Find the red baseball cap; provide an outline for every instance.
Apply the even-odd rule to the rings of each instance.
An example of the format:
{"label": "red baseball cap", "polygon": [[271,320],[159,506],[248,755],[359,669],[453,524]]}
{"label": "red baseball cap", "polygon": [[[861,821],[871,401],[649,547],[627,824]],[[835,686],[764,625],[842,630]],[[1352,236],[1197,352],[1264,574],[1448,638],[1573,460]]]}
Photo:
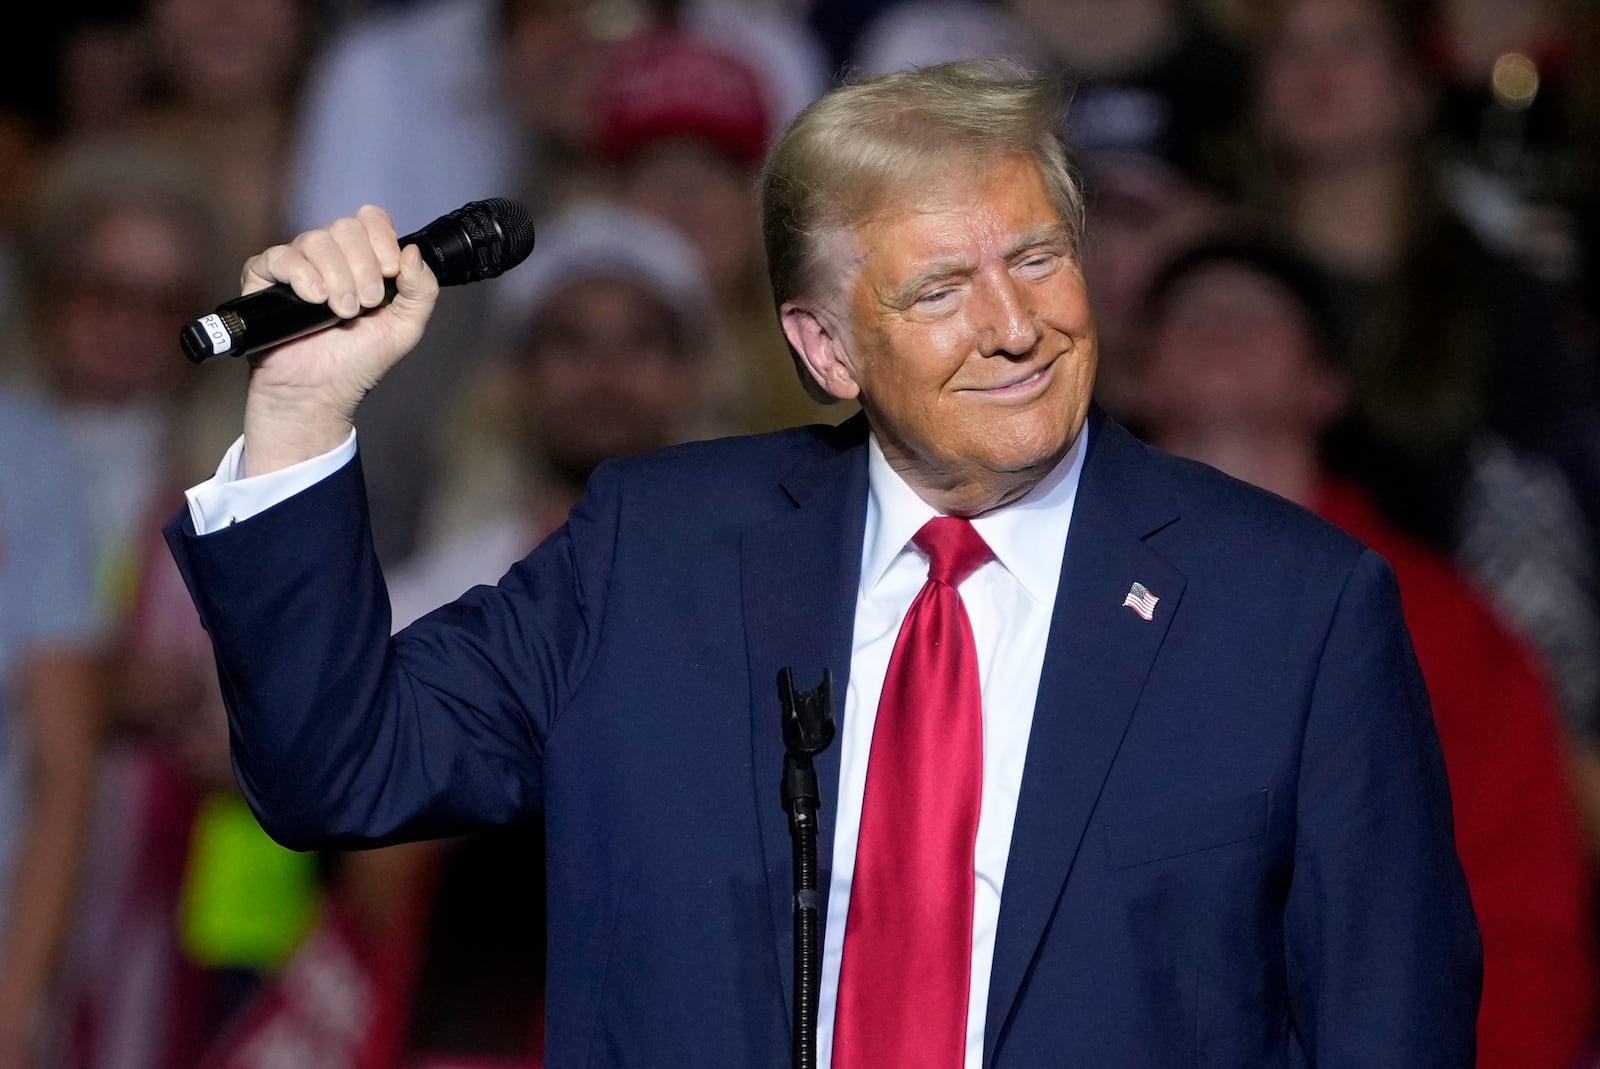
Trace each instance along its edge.
{"label": "red baseball cap", "polygon": [[768,112],[759,73],[747,62],[708,43],[671,31],[646,33],[615,48],[595,97],[595,149],[603,158],[624,159],[655,141],[682,138],[705,142],[739,162],[756,163],[763,157],[770,134]]}

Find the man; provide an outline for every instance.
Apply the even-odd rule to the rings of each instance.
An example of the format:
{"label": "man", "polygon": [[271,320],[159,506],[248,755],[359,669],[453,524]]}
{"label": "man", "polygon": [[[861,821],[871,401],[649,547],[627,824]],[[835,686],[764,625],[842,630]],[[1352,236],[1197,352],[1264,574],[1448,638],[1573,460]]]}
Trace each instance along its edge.
{"label": "man", "polygon": [[543,811],[550,857],[548,1059],[558,1065],[773,1066],[786,1060],[790,995],[790,847],[778,787],[783,750],[773,678],[786,665],[808,680],[831,668],[844,696],[840,740],[821,759],[827,909],[818,1064],[840,1066],[1470,1065],[1479,968],[1476,931],[1454,847],[1439,749],[1389,573],[1378,557],[1305,513],[1200,467],[1158,456],[1089,408],[1096,340],[1075,255],[1081,203],[1065,165],[1048,88],[986,64],[958,64],[837,89],[800,116],[771,152],[762,182],[769,261],[783,328],[813,394],[861,401],[863,416],[840,426],[689,446],[600,469],[566,525],[492,588],[479,588],[389,640],[387,603],[366,530],[349,418],[362,393],[420,336],[436,286],[374,208],[269,250],[246,264],[248,289],[279,280],[351,317],[396,274],[399,297],[384,310],[274,352],[254,369],[243,438],[170,534],[224,663],[241,781],[268,829],[291,845],[343,845],[438,835]]}
{"label": "man", "polygon": [[677,230],[698,250],[713,287],[717,314],[733,343],[718,376],[719,395],[711,398],[725,421],[743,430],[770,430],[817,421],[828,414],[786,380],[788,349],[772,325],[770,294],[762,271],[761,234],[751,190],[776,124],[767,99],[775,88],[754,57],[683,32],[656,32],[620,44],[607,59],[599,92],[593,94],[591,121],[595,154],[624,204]]}

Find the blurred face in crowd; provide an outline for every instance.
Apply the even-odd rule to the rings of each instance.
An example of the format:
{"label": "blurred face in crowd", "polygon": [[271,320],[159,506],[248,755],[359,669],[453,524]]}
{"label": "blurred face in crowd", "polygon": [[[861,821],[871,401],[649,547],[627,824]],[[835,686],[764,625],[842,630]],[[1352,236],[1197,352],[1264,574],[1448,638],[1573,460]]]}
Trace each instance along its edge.
{"label": "blurred face in crowd", "polygon": [[275,101],[288,91],[300,63],[300,47],[305,27],[305,12],[302,0],[152,0],[149,10],[156,51],[164,76],[185,104],[222,112]]}
{"label": "blurred face in crowd", "polygon": [[1319,356],[1319,341],[1298,299],[1279,281],[1244,263],[1219,260],[1196,267],[1165,293],[1154,323],[1141,381],[1144,412],[1155,436],[1206,436],[1221,432],[1301,432],[1312,438],[1319,437],[1339,411],[1343,395],[1339,380]]}
{"label": "blurred face in crowd", "polygon": [[1124,366],[1139,344],[1143,294],[1154,273],[1170,255],[1197,237],[1215,216],[1217,205],[1203,189],[1172,168],[1153,161],[1127,158],[1091,161],[1090,230],[1094,238],[1083,251],[1083,267],[1090,284],[1101,347],[1106,356],[1105,373],[1110,374]]}
{"label": "blurred face in crowd", "polygon": [[841,398],[858,397],[889,461],[931,503],[950,512],[977,513],[1019,498],[1060,460],[1080,431],[1086,418],[1096,363],[1095,334],[1084,282],[1064,227],[1035,161],[1013,156],[990,163],[954,167],[869,217],[852,234],[860,260],[837,309],[804,313],[802,301],[786,304],[784,321],[791,341],[825,389]]}
{"label": "blurred face in crowd", "polygon": [[696,248],[719,294],[739,293],[751,277],[759,235],[755,198],[751,194],[751,170],[703,143],[687,139],[668,139],[648,146],[624,166],[622,197],[629,206],[672,227]]}
{"label": "blurred face in crowd", "polygon": [[175,358],[175,337],[199,306],[201,289],[191,270],[196,260],[188,232],[174,220],[152,207],[128,204],[108,210],[91,223],[79,241],[72,269],[44,297],[43,329],[59,389],[66,398],[89,404],[116,404],[165,393],[177,386],[183,362]]}
{"label": "blurred face in crowd", "polygon": [[590,277],[571,282],[549,298],[529,329],[527,347],[519,355],[513,377],[517,413],[523,416],[530,450],[559,477],[580,485],[598,464],[610,458],[652,451],[682,439],[701,411],[705,373],[671,311],[637,283],[620,278]]}
{"label": "blurred face in crowd", "polygon": [[61,125],[72,132],[115,132],[136,119],[141,109],[149,75],[149,52],[147,36],[137,24],[120,22],[90,22],[70,32],[62,43],[58,71]]}
{"label": "blurred face in crowd", "polygon": [[1261,123],[1267,138],[1305,166],[1391,155],[1406,148],[1426,121],[1426,92],[1417,70],[1403,51],[1396,27],[1377,0],[1285,0],[1279,8],[1262,52],[1258,92]]}
{"label": "blurred face in crowd", "polygon": [[607,6],[588,0],[506,0],[506,30],[501,36],[499,86],[514,115],[536,136],[576,148],[589,142],[590,99],[606,55],[607,41],[638,28],[645,15],[626,2],[609,5],[623,22],[615,26],[597,25],[597,11]]}

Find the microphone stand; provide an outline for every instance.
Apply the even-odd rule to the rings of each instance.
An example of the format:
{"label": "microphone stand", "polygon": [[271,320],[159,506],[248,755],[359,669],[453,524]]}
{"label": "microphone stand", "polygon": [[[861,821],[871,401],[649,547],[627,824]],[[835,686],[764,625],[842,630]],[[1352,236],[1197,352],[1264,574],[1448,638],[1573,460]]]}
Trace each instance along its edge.
{"label": "microphone stand", "polygon": [[822,895],[818,888],[818,812],[821,800],[813,759],[831,744],[835,733],[831,691],[831,672],[825,670],[820,684],[811,690],[797,691],[792,669],[784,667],[777,676],[786,751],[782,784],[782,802],[789,817],[793,862],[794,971],[792,1069],[815,1069],[817,1013],[820,985]]}

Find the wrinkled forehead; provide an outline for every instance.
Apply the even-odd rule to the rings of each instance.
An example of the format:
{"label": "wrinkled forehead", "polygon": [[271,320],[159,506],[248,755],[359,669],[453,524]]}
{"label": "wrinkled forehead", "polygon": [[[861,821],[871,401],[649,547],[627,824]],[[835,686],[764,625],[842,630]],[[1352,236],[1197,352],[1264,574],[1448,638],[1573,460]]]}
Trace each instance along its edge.
{"label": "wrinkled forehead", "polygon": [[1027,156],[956,157],[929,175],[884,187],[858,210],[853,220],[824,232],[815,247],[839,286],[849,288],[870,260],[877,265],[890,258],[906,269],[919,270],[937,261],[971,253],[975,244],[993,251],[1004,251],[1014,244],[1048,239],[1071,243],[1074,236],[1036,161]]}

